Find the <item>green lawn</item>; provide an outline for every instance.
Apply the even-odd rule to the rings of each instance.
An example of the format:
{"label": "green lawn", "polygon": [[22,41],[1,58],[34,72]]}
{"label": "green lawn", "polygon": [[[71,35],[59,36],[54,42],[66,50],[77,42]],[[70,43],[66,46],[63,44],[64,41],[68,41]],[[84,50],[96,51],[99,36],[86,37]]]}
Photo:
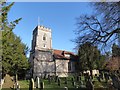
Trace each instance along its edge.
{"label": "green lawn", "polygon": [[[57,90],[55,89],[60,90],[61,90],[65,87],[67,86],[69,89],[70,90],[78,90],[74,88],[76,87],[72,85],[71,81],[71,77],[69,77],[68,76],[67,81],[69,83],[65,84],[64,78],[60,78],[61,82],[61,84],[62,85],[58,86],[58,83],[53,80],[53,82],[52,80],[50,84],[47,79],[42,80],[44,83],[45,89],[43,90]],[[110,90],[108,89],[96,89],[99,88],[107,88],[108,84],[109,83],[105,83],[104,79],[102,82],[98,82],[96,78],[95,78],[93,79],[94,83],[95,90]],[[29,90],[29,81],[25,80],[21,80],[20,82],[19,80],[20,88],[24,88],[22,89],[26,88],[27,89],[28,88]],[[83,87],[85,87],[85,82],[83,77],[82,76],[83,85],[84,83]],[[79,86],[80,86],[80,82],[76,82],[76,85]],[[79,89],[82,90],[86,90],[84,89]]]}
{"label": "green lawn", "polygon": [[29,81],[27,80],[19,80],[20,89],[21,88],[29,88]]}

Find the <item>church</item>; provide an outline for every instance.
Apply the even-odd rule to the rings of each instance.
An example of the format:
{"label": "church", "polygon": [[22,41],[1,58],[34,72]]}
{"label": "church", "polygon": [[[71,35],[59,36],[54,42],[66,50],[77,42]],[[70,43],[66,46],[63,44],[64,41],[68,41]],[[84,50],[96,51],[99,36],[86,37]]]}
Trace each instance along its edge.
{"label": "church", "polygon": [[31,68],[31,72],[33,77],[39,76],[38,77],[42,76],[51,75],[55,75],[59,77],[66,77],[70,74],[75,72],[75,63],[77,60],[77,55],[74,54],[74,53],[67,51],[55,49],[52,48],[52,33],[51,29],[43,26],[38,25],[33,31],[32,45],[32,49],[31,47],[29,62],[30,62],[32,67]]}

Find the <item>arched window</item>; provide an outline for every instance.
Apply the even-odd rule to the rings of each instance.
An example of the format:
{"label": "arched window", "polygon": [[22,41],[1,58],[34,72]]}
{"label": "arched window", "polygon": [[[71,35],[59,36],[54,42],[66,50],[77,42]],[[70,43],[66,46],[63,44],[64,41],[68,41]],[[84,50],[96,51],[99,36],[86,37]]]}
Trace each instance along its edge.
{"label": "arched window", "polygon": [[43,35],[43,39],[45,42],[46,38],[46,34]]}

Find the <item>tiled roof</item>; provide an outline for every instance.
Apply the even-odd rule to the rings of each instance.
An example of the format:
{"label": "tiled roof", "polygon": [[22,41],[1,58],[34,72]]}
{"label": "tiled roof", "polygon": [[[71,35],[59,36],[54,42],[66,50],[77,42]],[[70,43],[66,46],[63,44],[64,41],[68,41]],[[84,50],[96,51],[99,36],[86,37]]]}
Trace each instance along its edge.
{"label": "tiled roof", "polygon": [[[62,50],[58,50],[54,49],[53,52],[54,58],[56,59],[69,60],[74,59],[72,58],[71,57],[71,56],[74,57],[75,60],[76,55],[74,53],[67,51]],[[70,55],[70,57],[68,57],[64,54]]]}

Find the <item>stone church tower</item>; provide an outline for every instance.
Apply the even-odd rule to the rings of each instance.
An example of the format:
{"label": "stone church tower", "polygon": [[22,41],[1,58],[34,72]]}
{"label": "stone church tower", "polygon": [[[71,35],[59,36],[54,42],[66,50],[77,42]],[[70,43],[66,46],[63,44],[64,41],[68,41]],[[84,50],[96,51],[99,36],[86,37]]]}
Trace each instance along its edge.
{"label": "stone church tower", "polygon": [[[31,72],[32,72],[33,77],[40,76],[43,74],[47,74],[53,72],[54,72],[54,66],[54,62],[51,61],[53,61],[52,48],[52,40],[51,29],[47,28],[43,26],[38,26],[34,29],[33,33],[32,46],[32,48],[30,53],[30,57],[29,61],[31,62],[32,68]],[[51,69],[52,67],[53,69]]]}
{"label": "stone church tower", "polygon": [[34,29],[33,34],[33,43],[32,41],[33,47],[32,46],[33,50],[35,48],[41,50],[48,50],[52,49],[52,40],[51,33],[51,29],[47,28],[43,26],[38,26]]}
{"label": "stone church tower", "polygon": [[33,31],[32,48],[31,47],[29,62],[30,62],[32,67],[31,66],[31,71],[30,71],[32,75],[32,76],[34,79],[37,75],[37,77],[41,77],[41,76],[43,77],[49,75],[55,75],[61,77],[67,77],[68,75],[68,73],[74,73],[75,71],[75,63],[77,60],[77,56],[73,53],[68,51],[55,49],[52,48],[52,34],[51,29],[47,28],[43,26],[39,26],[39,24]]}

